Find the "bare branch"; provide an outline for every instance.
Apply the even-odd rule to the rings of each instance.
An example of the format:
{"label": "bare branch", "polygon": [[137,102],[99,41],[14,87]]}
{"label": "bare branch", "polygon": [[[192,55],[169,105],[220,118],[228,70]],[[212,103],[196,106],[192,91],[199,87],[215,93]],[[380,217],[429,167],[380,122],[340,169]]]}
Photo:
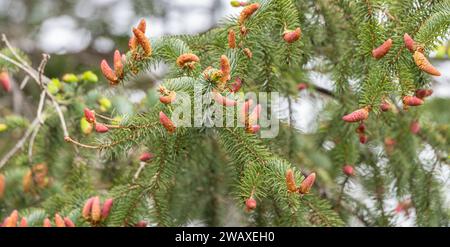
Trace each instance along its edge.
{"label": "bare branch", "polygon": [[39,123],[39,119],[37,118],[36,117],[28,128],[24,135],[16,144],[0,161],[0,169],[9,161],[12,156],[16,154],[16,152],[17,152],[22,149],[27,140],[33,132],[33,131]]}

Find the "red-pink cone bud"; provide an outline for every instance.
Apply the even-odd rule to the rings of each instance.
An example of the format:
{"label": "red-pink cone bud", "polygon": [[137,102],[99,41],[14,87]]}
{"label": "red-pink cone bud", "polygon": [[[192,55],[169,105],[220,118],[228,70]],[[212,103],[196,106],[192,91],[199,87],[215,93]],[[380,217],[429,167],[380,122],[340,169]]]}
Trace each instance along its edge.
{"label": "red-pink cone bud", "polygon": [[169,91],[168,90],[167,95],[161,95],[159,99],[161,103],[166,104],[170,104],[174,102],[176,98],[176,92],[174,91]]}
{"label": "red-pink cone bud", "polygon": [[97,123],[96,122],[95,127],[96,132],[101,133],[105,133],[109,131],[109,128],[103,124],[99,123]]}
{"label": "red-pink cone bud", "polygon": [[246,129],[247,132],[253,134],[254,134],[260,131],[261,127],[260,125],[250,125],[252,126],[248,126]]}
{"label": "red-pink cone bud", "polygon": [[364,134],[366,129],[366,125],[364,123],[360,123],[360,124],[356,129],[356,133],[360,134]]}
{"label": "red-pink cone bud", "polygon": [[297,89],[300,91],[304,90],[308,88],[308,84],[304,83],[300,83],[297,85]]}
{"label": "red-pink cone bud", "polygon": [[301,30],[300,28],[296,28],[296,29],[292,31],[293,30],[286,30],[283,34],[283,39],[288,43],[292,43],[300,39],[301,37]]}
{"label": "red-pink cone bud", "polygon": [[212,92],[213,96],[214,99],[217,104],[222,105],[228,107],[232,106],[236,106],[237,105],[237,101],[233,100],[221,95],[220,93],[216,92]]}
{"label": "red-pink cone bud", "polygon": [[85,219],[89,219],[90,217],[92,206],[94,198],[95,197],[92,197],[90,198],[86,201],[84,206],[82,210],[82,217]]}
{"label": "red-pink cone bud", "polygon": [[432,95],[433,94],[433,90],[431,89],[418,89],[417,91],[416,89],[415,96],[421,99],[423,99]]}
{"label": "red-pink cone bud", "polygon": [[403,104],[409,106],[418,106],[423,104],[424,102],[423,100],[417,97],[413,96],[404,96],[403,99]]}
{"label": "red-pink cone bud", "polygon": [[64,220],[65,226],[68,227],[75,227],[75,225],[71,219],[67,217],[65,217]]}
{"label": "red-pink cone bud", "polygon": [[144,162],[148,161],[154,157],[154,155],[153,154],[148,152],[144,152],[144,154],[143,152],[139,158],[140,161]]}
{"label": "red-pink cone bud", "polygon": [[364,134],[362,134],[359,136],[359,140],[361,144],[366,144],[368,141],[368,136]]}
{"label": "red-pink cone bud", "polygon": [[111,198],[107,199],[106,199],[103,205],[103,207],[101,213],[102,216],[101,217],[103,220],[107,218],[108,217],[110,212],[113,205],[113,199]]}
{"label": "red-pink cone bud", "polygon": [[7,71],[1,71],[0,74],[0,83],[3,88],[6,92],[10,92],[11,90],[11,86],[10,79],[9,75]]}
{"label": "red-pink cone bud", "polygon": [[410,34],[405,33],[403,38],[404,40],[405,45],[407,49],[411,52],[414,52],[414,46],[415,42],[414,41],[409,35]]}
{"label": "red-pink cone bud", "polygon": [[382,100],[384,101],[380,104],[380,107],[381,111],[385,112],[390,110],[391,106],[391,104],[386,101]]}
{"label": "red-pink cone bud", "polygon": [[115,73],[118,78],[123,79],[124,75],[124,66],[122,62],[122,57],[119,51],[120,50],[115,50],[114,55],[114,69]]}
{"label": "red-pink cone bud", "polygon": [[342,119],[347,122],[357,122],[365,120],[369,117],[369,111],[367,107],[365,107],[360,109],[359,109],[349,114],[344,116]]}
{"label": "red-pink cone bud", "polygon": [[409,213],[408,210],[412,207],[412,203],[410,199],[408,199],[404,201],[398,203],[395,209],[396,213],[401,213],[403,211],[408,214]]}
{"label": "red-pink cone bud", "polygon": [[43,227],[52,227],[52,225],[50,219],[46,218],[45,218],[43,222]]}
{"label": "red-pink cone bud", "polygon": [[11,227],[15,227],[17,226],[18,218],[19,220],[19,215],[17,210],[12,210],[14,211],[10,214],[9,219],[9,221],[7,225]]}
{"label": "red-pink cone bud", "polygon": [[84,115],[86,119],[89,123],[94,123],[96,122],[95,111],[91,110],[88,108],[84,108]]}
{"label": "red-pink cone bud", "polygon": [[238,92],[240,89],[242,85],[242,82],[240,78],[238,76],[233,83],[231,85],[231,91],[234,92]]}
{"label": "red-pink cone bud", "polygon": [[372,51],[372,56],[377,59],[379,59],[383,57],[383,56],[387,54],[390,49],[392,45],[392,39],[389,38],[389,39],[384,42],[383,44]]}
{"label": "red-pink cone bud", "polygon": [[248,123],[251,125],[255,125],[260,117],[262,108],[260,104],[257,104],[250,115],[249,114]]}
{"label": "red-pink cone bud", "polygon": [[22,217],[20,222],[19,227],[28,227],[28,225],[27,221],[25,217]]}
{"label": "red-pink cone bud", "polygon": [[354,170],[353,166],[349,165],[345,165],[343,168],[343,171],[345,175],[350,176],[354,176]]}
{"label": "red-pink cone bud", "polygon": [[135,227],[147,227],[148,223],[145,221],[141,221],[143,220],[139,221],[140,222],[136,223]]}
{"label": "red-pink cone bud", "polygon": [[384,139],[385,149],[388,154],[389,154],[393,152],[395,144],[396,144],[396,142],[393,138],[387,137]]}
{"label": "red-pink cone bud", "polygon": [[415,134],[419,133],[420,129],[421,129],[420,125],[418,121],[412,121],[410,125],[410,129],[411,133]]}
{"label": "red-pink cone bud", "polygon": [[100,221],[101,217],[101,211],[100,198],[97,196],[95,196],[92,202],[91,214],[91,218],[93,222],[97,222]]}
{"label": "red-pink cone bud", "polygon": [[172,121],[161,111],[159,114],[160,120],[160,122],[169,133],[174,133],[176,129],[176,127]]}
{"label": "red-pink cone bud", "polygon": [[308,194],[310,191],[315,181],[316,176],[317,175],[313,172],[304,179],[301,184],[298,190],[300,194]]}
{"label": "red-pink cone bud", "polygon": [[55,214],[54,220],[55,218],[55,223],[56,227],[65,227],[65,223],[63,219],[59,214]]}
{"label": "red-pink cone bud", "polygon": [[257,207],[257,203],[255,199],[251,196],[251,197],[247,199],[245,203],[246,207],[247,212],[248,211],[251,211],[255,209]]}

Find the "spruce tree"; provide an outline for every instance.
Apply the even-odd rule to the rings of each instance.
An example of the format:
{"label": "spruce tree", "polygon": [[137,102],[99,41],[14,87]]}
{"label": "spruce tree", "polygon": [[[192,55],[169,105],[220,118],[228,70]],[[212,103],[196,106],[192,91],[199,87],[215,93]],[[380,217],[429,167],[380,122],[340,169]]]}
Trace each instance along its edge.
{"label": "spruce tree", "polygon": [[[36,102],[35,118],[14,115],[2,106],[0,125],[1,139],[15,139],[0,150],[0,215],[2,226],[185,226],[196,222],[208,226],[344,226],[348,225],[395,226],[399,215],[412,218],[416,226],[448,226],[449,206],[444,199],[449,192],[441,175],[449,161],[449,117],[436,117],[436,112],[444,114],[446,99],[430,99],[432,78],[441,75],[427,55],[450,33],[450,0],[304,0],[257,0],[249,2],[231,2],[242,10],[240,15],[228,17],[215,28],[197,35],[178,35],[149,39],[146,34],[152,23],[141,22],[131,29],[129,47],[118,47],[116,52],[99,63],[103,78],[90,71],[79,71],[56,78],[46,78],[45,67],[51,56],[44,54],[41,64],[31,65],[26,55],[3,37],[4,48],[0,52],[1,82],[7,98],[11,87],[23,86]],[[324,98],[325,106],[320,112],[314,133],[303,133],[294,126],[294,101],[306,94]],[[169,67],[160,85],[148,85],[147,97],[137,104],[126,99],[131,93],[135,78],[162,65]],[[312,72],[329,75],[334,85],[331,91],[315,84]],[[273,91],[286,101],[288,117],[278,115]],[[275,136],[266,139],[262,132],[272,127],[274,118],[280,126]],[[268,92],[266,100],[259,94],[252,101],[244,97],[247,92]],[[232,126],[219,117],[221,113],[229,113]],[[174,116],[181,108],[183,113],[177,123]],[[199,120],[193,113],[201,111]],[[201,105],[193,104],[201,98]]]}

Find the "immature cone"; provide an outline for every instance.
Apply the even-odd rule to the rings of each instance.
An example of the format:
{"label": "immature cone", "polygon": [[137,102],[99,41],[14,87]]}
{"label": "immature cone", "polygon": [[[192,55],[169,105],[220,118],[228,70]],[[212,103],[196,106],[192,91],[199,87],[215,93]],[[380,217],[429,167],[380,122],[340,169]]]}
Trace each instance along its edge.
{"label": "immature cone", "polygon": [[[241,26],[240,28],[240,32],[242,36],[246,36],[248,34],[249,30],[249,28],[248,30],[245,26]],[[242,43],[241,42],[239,46],[242,47]]]}
{"label": "immature cone", "polygon": [[410,126],[410,130],[412,134],[416,134],[419,133],[421,128],[419,122],[415,120],[411,122]]}
{"label": "immature cone", "polygon": [[308,84],[304,83],[300,83],[297,85],[297,89],[300,91],[304,90],[308,88]]}
{"label": "immature cone", "polygon": [[251,197],[247,199],[245,203],[246,207],[247,212],[248,211],[251,211],[255,209],[257,207],[257,203],[255,199],[251,196]]}
{"label": "immature cone", "polygon": [[239,24],[243,24],[251,15],[259,9],[260,5],[259,3],[254,3],[245,7],[242,11],[239,18]]}
{"label": "immature cone", "polygon": [[3,227],[16,227],[17,225],[18,219],[19,217],[18,212],[19,211],[15,210],[9,215],[10,216],[6,218],[4,224],[3,222]]}
{"label": "immature cone", "polygon": [[176,98],[176,92],[174,91],[167,91],[167,94],[165,95],[160,96],[159,100],[160,100],[161,103],[166,104],[170,104],[174,102]]}
{"label": "immature cone", "polygon": [[297,191],[297,187],[296,185],[294,173],[292,169],[288,169],[286,172],[286,176],[285,174],[287,188],[289,192],[295,192]]}
{"label": "immature cone", "polygon": [[414,52],[414,48],[415,44],[414,40],[408,35],[410,34],[405,33],[403,38],[404,40],[405,46],[410,52]]}
{"label": "immature cone", "polygon": [[90,123],[94,123],[96,122],[95,111],[91,110],[88,108],[84,108],[84,115],[86,120]]}
{"label": "immature cone", "polygon": [[31,170],[30,170],[26,172],[22,180],[23,190],[25,193],[30,191],[31,187],[33,183],[33,174]]}
{"label": "immature cone", "polygon": [[46,218],[47,219],[44,219],[43,223],[43,227],[52,227],[52,225],[50,219]]}
{"label": "immature cone", "polygon": [[75,227],[75,225],[71,219],[67,217],[65,217],[64,220],[65,226],[68,227]]}
{"label": "immature cone", "polygon": [[407,106],[418,106],[423,104],[424,102],[423,100],[417,97],[413,96],[404,96],[403,99],[403,104]]}
{"label": "immature cone", "polygon": [[228,107],[232,106],[236,106],[237,105],[237,101],[233,100],[221,95],[220,93],[216,92],[212,92],[213,96],[214,99],[217,104],[222,105]]}
{"label": "immature cone", "polygon": [[100,198],[97,196],[95,196],[92,202],[91,214],[91,218],[93,222],[97,222],[100,221],[101,217],[101,210]]}
{"label": "immature cone", "polygon": [[113,205],[113,199],[111,198],[107,198],[109,199],[106,199],[103,205],[101,212],[101,217],[103,220],[107,218],[108,217],[110,212]]}
{"label": "immature cone", "polygon": [[395,147],[396,141],[392,138],[388,137],[387,136],[384,140],[385,149],[388,154],[392,153],[394,149],[394,145]]}
{"label": "immature cone", "polygon": [[416,64],[421,70],[431,75],[437,76],[441,76],[441,74],[428,60],[423,53],[418,50],[417,49],[414,53],[413,57]]}
{"label": "immature cone", "polygon": [[360,123],[358,127],[356,129],[356,133],[360,134],[364,134],[366,129],[366,125],[364,123]]}
{"label": "immature cone", "polygon": [[300,28],[296,28],[296,29],[292,31],[293,30],[286,30],[283,34],[283,39],[288,43],[292,43],[300,39],[301,37],[301,30]]}
{"label": "immature cone", "polygon": [[111,85],[116,85],[118,82],[118,78],[115,73],[109,65],[105,59],[101,61],[101,69],[102,73],[106,79],[110,82]]}
{"label": "immature cone", "polygon": [[380,104],[380,107],[381,111],[385,112],[390,110],[391,108],[391,104],[386,101],[382,100],[384,101]]}
{"label": "immature cone", "polygon": [[55,214],[55,218],[54,216],[55,222],[55,226],[58,227],[66,227],[64,220],[59,214]]}
{"label": "immature cone", "polygon": [[222,55],[220,59],[220,64],[221,70],[223,74],[222,78],[221,79],[222,82],[225,83],[232,78],[231,77],[230,75],[231,73],[231,68],[229,60],[225,55]]}
{"label": "immature cone", "polygon": [[316,176],[317,175],[313,172],[304,179],[301,184],[298,190],[300,194],[308,194],[312,187],[315,181]]}
{"label": "immature cone", "polygon": [[1,71],[0,74],[0,83],[3,88],[6,92],[10,92],[11,90],[11,85],[9,75],[7,71]]}
{"label": "immature cone", "polygon": [[181,55],[177,58],[176,63],[180,68],[184,68],[186,67],[192,69],[195,67],[196,63],[200,61],[200,60],[197,55],[190,53],[186,53]]}
{"label": "immature cone", "polygon": [[229,48],[233,49],[236,48],[236,36],[234,31],[230,29],[228,32],[228,44]]}
{"label": "immature cone", "polygon": [[369,111],[367,107],[366,107],[359,109],[341,118],[347,122],[357,122],[365,120],[369,117]]}
{"label": "immature cone", "polygon": [[253,55],[253,54],[249,48],[245,48],[243,51],[248,58],[251,59]]}
{"label": "immature cone", "polygon": [[343,171],[345,175],[350,176],[354,176],[354,170],[353,166],[349,165],[345,165],[343,168]]}
{"label": "immature cone", "polygon": [[423,99],[432,95],[433,94],[433,90],[431,89],[419,89],[415,91],[415,96],[421,99]]}
{"label": "immature cone", "polygon": [[366,144],[368,142],[368,138],[367,135],[363,134],[362,133],[359,137],[359,140],[361,144]]}
{"label": "immature cone", "polygon": [[2,174],[0,174],[0,199],[2,199],[4,195],[5,190],[6,182],[5,176]]}
{"label": "immature cone", "polygon": [[235,92],[239,91],[242,85],[242,81],[238,76],[233,83],[231,85],[231,91],[234,92]]}
{"label": "immature cone", "polygon": [[[131,38],[130,37],[129,46],[130,50],[134,51],[137,47],[138,43],[136,38],[133,34]],[[146,30],[146,23],[145,19],[141,19],[138,25],[137,29],[138,29],[143,33],[145,34]]]}
{"label": "immature cone", "polygon": [[145,33],[138,29],[134,28],[133,27],[133,32],[139,45],[141,46],[144,51],[145,56],[149,57],[152,53],[152,49],[150,41],[145,35]]}
{"label": "immature cone", "polygon": [[105,133],[109,131],[109,128],[103,124],[101,123],[97,123],[96,122],[95,127],[96,132],[101,133]]}
{"label": "immature cone", "polygon": [[253,104],[253,100],[251,98],[243,103],[243,105],[241,109],[241,119],[243,122],[248,124],[248,116],[250,108]]}
{"label": "immature cone", "polygon": [[409,214],[409,210],[412,206],[412,203],[410,199],[407,199],[407,200],[399,202],[397,205],[395,209],[396,213],[402,213],[400,212],[405,211],[406,214]]}
{"label": "immature cone", "polygon": [[27,221],[25,217],[22,217],[20,222],[19,227],[28,227],[28,225]]}
{"label": "immature cone", "polygon": [[123,79],[124,75],[124,66],[122,61],[122,57],[119,51],[117,50],[115,50],[114,55],[114,69],[115,73],[118,78]]}
{"label": "immature cone", "polygon": [[260,117],[262,108],[260,104],[257,104],[250,115],[249,114],[248,120],[248,124],[252,125],[256,124],[258,120]]}
{"label": "immature cone", "polygon": [[139,221],[139,222],[135,224],[135,227],[147,227],[148,223],[145,221],[141,221],[143,220]]}
{"label": "immature cone", "polygon": [[260,125],[251,125],[247,127],[246,128],[246,132],[248,133],[255,134],[260,131],[261,127]]}
{"label": "immature cone", "polygon": [[379,59],[383,57],[383,56],[387,54],[390,49],[392,45],[392,39],[389,38],[389,39],[384,42],[383,44],[372,51],[372,56],[377,59]]}
{"label": "immature cone", "polygon": [[160,122],[166,129],[170,134],[174,133],[176,129],[176,127],[172,121],[161,111],[159,114],[160,120]]}
{"label": "immature cone", "polygon": [[83,218],[87,220],[88,219],[90,218],[92,206],[93,205],[94,197],[89,198],[87,201],[86,201],[84,206],[82,210],[82,214],[81,214]]}
{"label": "immature cone", "polygon": [[144,152],[144,154],[143,152],[139,158],[140,161],[145,162],[146,162],[153,158],[154,156],[153,154],[148,152]]}

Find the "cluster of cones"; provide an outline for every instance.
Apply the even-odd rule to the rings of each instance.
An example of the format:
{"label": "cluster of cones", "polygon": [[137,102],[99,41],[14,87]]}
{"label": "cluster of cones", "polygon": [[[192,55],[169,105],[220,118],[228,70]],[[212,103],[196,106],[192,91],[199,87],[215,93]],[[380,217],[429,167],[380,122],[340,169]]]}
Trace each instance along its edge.
{"label": "cluster of cones", "polygon": [[[28,222],[26,218],[24,217],[23,216],[19,222],[19,214],[17,210],[14,210],[9,216],[5,218],[3,222],[0,226],[5,227],[28,227]],[[54,217],[54,225],[57,227],[75,227],[75,225],[72,220],[68,217],[63,217],[56,213]],[[43,227],[51,227],[53,226],[51,221],[49,218],[45,218],[43,222]]]}

